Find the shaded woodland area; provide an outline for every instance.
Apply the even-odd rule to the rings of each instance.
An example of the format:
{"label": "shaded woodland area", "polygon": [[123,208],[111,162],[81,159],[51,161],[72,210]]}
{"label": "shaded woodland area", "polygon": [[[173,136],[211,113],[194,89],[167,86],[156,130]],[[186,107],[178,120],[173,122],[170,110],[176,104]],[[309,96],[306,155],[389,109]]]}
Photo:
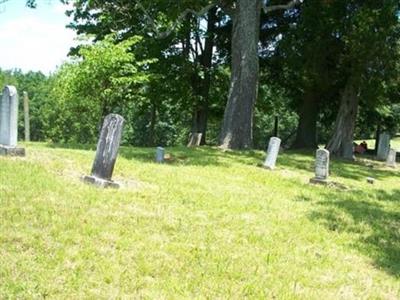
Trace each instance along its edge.
{"label": "shaded woodland area", "polygon": [[[186,144],[190,133],[202,133],[202,144],[220,145],[225,148],[235,149],[264,148],[269,137],[277,133],[283,139],[285,146],[296,148],[314,148],[319,144],[326,144],[331,153],[345,158],[355,138],[364,139],[374,138],[378,129],[396,134],[400,122],[399,89],[399,1],[352,0],[260,1],[256,0],[220,1],[81,1],[75,2],[72,10],[67,12],[73,20],[69,26],[77,32],[85,42],[70,51],[71,60],[49,76],[33,72],[25,74],[17,70],[1,71],[0,84],[15,84],[19,91],[27,91],[31,99],[32,115],[31,133],[32,140],[41,141],[92,143],[96,141],[103,118],[110,113],[120,113],[126,120],[124,144],[144,146]],[[28,1],[28,5],[35,7],[35,1]],[[276,118],[279,122],[278,128],[274,128]]]}

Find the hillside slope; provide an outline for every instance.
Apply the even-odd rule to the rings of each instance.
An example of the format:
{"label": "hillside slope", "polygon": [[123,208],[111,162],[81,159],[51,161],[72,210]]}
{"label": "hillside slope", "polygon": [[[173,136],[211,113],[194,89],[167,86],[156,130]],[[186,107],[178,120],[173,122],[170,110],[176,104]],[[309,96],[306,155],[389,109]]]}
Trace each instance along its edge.
{"label": "hillside slope", "polygon": [[[265,158],[262,152],[225,152],[212,148],[187,149],[183,148],[166,149],[172,156],[172,161],[162,165],[153,163],[154,149],[122,147],[113,178],[125,186],[119,190],[102,190],[83,184],[78,177],[89,173],[94,155],[93,147],[64,148],[32,142],[27,147],[27,158],[0,158],[0,298],[106,298],[199,298],[356,299],[364,298],[400,299],[400,171],[385,168],[382,164],[363,159],[354,164],[337,161],[331,163],[331,179],[338,184],[331,187],[309,186],[308,181],[313,175],[313,153],[286,152],[279,156],[277,170],[268,171],[256,166]],[[365,181],[369,175],[377,179],[373,186]]]}

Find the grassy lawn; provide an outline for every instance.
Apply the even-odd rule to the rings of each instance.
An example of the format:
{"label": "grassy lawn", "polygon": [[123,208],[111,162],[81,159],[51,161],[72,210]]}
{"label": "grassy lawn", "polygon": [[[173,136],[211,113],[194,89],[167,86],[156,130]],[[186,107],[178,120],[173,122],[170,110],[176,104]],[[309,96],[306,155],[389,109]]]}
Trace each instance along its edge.
{"label": "grassy lawn", "polygon": [[[354,164],[338,161],[331,162],[331,179],[340,184],[335,187],[312,186],[307,183],[313,174],[313,153],[286,152],[279,156],[277,171],[268,171],[256,166],[265,157],[262,152],[222,152],[213,148],[186,149],[182,148],[166,149],[175,160],[163,165],[153,163],[154,149],[122,148],[116,167],[114,179],[125,185],[119,190],[102,190],[81,183],[79,177],[89,173],[94,155],[93,147],[57,147],[45,144],[31,143],[26,145],[27,158],[0,158],[0,299],[56,298],[61,299],[112,299],[116,298],[175,299],[233,298],[272,299],[400,299],[400,172],[386,168],[380,163],[361,159]],[[368,176],[377,178],[373,186],[365,181]]]}

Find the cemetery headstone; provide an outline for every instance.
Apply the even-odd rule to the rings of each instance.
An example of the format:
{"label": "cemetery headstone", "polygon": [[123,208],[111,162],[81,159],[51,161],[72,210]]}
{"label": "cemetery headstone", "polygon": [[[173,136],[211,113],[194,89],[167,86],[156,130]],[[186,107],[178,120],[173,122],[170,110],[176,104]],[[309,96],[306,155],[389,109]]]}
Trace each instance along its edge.
{"label": "cemetery headstone", "polygon": [[17,147],[18,135],[18,96],[16,88],[13,86],[5,86],[0,102],[0,155],[25,156],[25,149],[23,148]]}
{"label": "cemetery headstone", "polygon": [[379,142],[377,154],[377,159],[383,161],[385,161],[386,160],[389,153],[390,147],[390,137],[389,133],[385,132],[384,132],[380,135],[379,140]]}
{"label": "cemetery headstone", "polygon": [[275,168],[276,164],[276,161],[279,153],[281,141],[282,140],[276,137],[272,137],[269,142],[268,148],[267,151],[267,156],[265,161],[263,165],[266,168],[271,170]]}
{"label": "cemetery headstone", "polygon": [[104,120],[97,146],[96,155],[93,164],[91,174],[90,176],[84,176],[83,179],[85,182],[93,184],[100,187],[106,187],[119,188],[119,184],[111,180],[116,161],[122,135],[124,120],[122,116],[115,114],[109,114]]}
{"label": "cemetery headstone", "polygon": [[24,121],[25,137],[25,141],[29,142],[30,140],[30,128],[29,109],[29,99],[28,94],[25,90],[23,93],[24,109]]}
{"label": "cemetery headstone", "polygon": [[156,162],[159,163],[163,163],[164,161],[165,149],[161,147],[157,147],[156,152]]}
{"label": "cemetery headstone", "polygon": [[353,141],[347,141],[343,146],[343,158],[349,160],[354,161],[355,159],[353,143]]}
{"label": "cemetery headstone", "polygon": [[329,156],[330,154],[328,150],[324,149],[319,149],[316,151],[315,170],[315,177],[311,179],[310,178],[310,183],[319,184],[326,184],[328,183],[329,171]]}
{"label": "cemetery headstone", "polygon": [[389,152],[386,162],[386,164],[387,166],[395,168],[396,167],[396,163],[397,151],[394,149],[390,149]]}
{"label": "cemetery headstone", "polygon": [[196,147],[200,146],[202,138],[202,133],[191,133],[189,137],[189,142],[187,146],[188,147]]}

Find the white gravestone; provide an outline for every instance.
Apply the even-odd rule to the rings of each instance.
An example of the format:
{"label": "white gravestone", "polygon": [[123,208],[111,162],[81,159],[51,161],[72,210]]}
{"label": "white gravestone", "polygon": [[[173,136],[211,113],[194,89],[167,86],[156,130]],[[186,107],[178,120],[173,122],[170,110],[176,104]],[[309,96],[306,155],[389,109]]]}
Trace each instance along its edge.
{"label": "white gravestone", "polygon": [[164,148],[161,147],[157,147],[156,152],[156,162],[159,163],[163,163],[164,161],[164,156],[165,152]]}
{"label": "white gravestone", "polygon": [[385,161],[386,160],[389,153],[390,147],[390,137],[389,133],[385,132],[379,136],[379,142],[378,146],[377,159],[383,161]]}
{"label": "white gravestone", "polygon": [[25,155],[25,148],[17,148],[18,134],[18,96],[16,88],[13,86],[5,86],[0,102],[0,155],[14,155],[21,156]]}
{"label": "white gravestone", "polygon": [[267,156],[265,161],[263,165],[266,168],[271,170],[275,168],[277,158],[279,153],[281,141],[282,140],[276,137],[272,137],[269,142],[269,143],[267,151]]}
{"label": "white gravestone", "polygon": [[202,138],[202,133],[191,133],[189,137],[189,142],[187,146],[188,147],[196,147],[200,146]]}
{"label": "white gravestone", "polygon": [[315,177],[310,180],[311,183],[324,184],[328,183],[329,171],[329,156],[330,154],[328,150],[324,149],[319,149],[316,151],[315,172]]}
{"label": "white gravestone", "polygon": [[119,188],[119,184],[111,180],[117,157],[123,129],[124,119],[122,116],[115,114],[111,114],[105,117],[97,146],[96,155],[93,164],[91,174],[90,176],[84,176],[83,180],[88,183],[101,187],[106,187]]}
{"label": "white gravestone", "polygon": [[390,149],[389,152],[386,162],[386,164],[387,166],[395,168],[396,166],[396,161],[397,153],[395,149]]}

